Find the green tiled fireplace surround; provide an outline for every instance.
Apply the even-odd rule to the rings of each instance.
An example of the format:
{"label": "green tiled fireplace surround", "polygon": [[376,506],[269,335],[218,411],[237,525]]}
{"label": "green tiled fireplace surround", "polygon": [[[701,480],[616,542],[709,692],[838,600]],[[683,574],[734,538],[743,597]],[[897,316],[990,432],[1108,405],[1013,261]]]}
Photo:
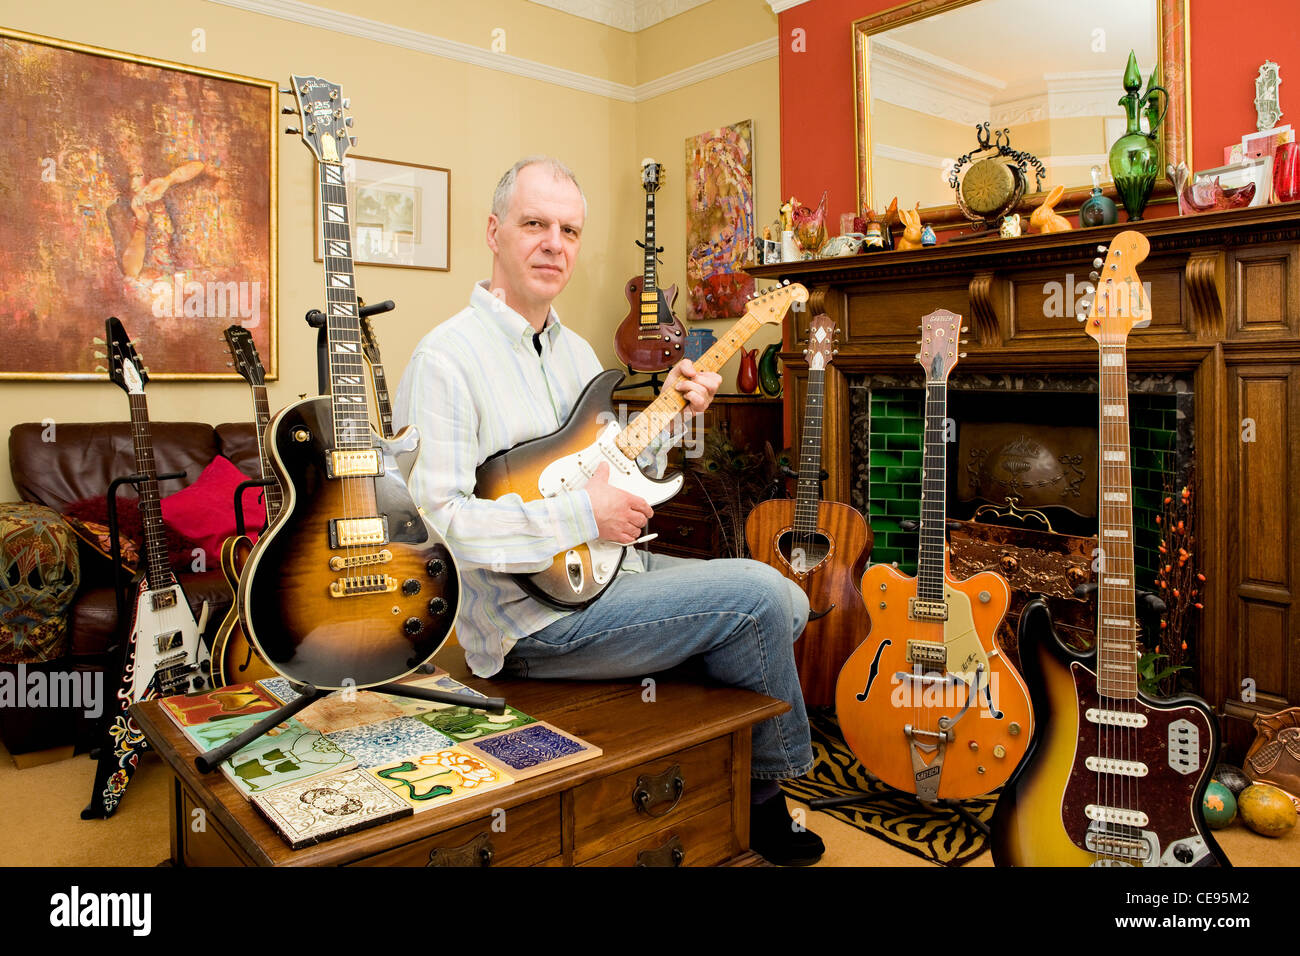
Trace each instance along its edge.
{"label": "green tiled fireplace surround", "polygon": [[[869,461],[866,484],[870,521],[874,536],[872,563],[898,562],[899,568],[909,574],[915,574],[918,532],[900,530],[901,520],[919,518],[924,421],[924,393],[921,389],[883,388],[859,392],[858,400],[869,394]],[[1178,468],[1177,453],[1179,405],[1190,401],[1190,395],[1170,394],[1130,394],[1130,431],[1136,555],[1138,586],[1152,585],[1160,531],[1154,519],[1160,514],[1166,475]],[[961,422],[954,406],[961,394],[955,391],[950,392],[949,414]],[[857,498],[864,483],[859,482],[855,490]],[[855,424],[861,422],[861,415],[855,415]],[[1188,421],[1190,408],[1183,409]],[[862,501],[853,502],[861,510]]]}

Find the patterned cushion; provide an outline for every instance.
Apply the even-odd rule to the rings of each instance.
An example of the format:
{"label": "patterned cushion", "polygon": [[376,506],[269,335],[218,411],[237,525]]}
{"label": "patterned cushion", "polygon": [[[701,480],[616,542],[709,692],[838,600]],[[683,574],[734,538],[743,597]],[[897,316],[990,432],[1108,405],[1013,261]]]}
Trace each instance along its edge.
{"label": "patterned cushion", "polygon": [[28,503],[8,503],[0,506],[0,662],[44,662],[63,655],[67,637],[67,609],[79,585],[80,575],[76,538],[58,513],[44,506]]}

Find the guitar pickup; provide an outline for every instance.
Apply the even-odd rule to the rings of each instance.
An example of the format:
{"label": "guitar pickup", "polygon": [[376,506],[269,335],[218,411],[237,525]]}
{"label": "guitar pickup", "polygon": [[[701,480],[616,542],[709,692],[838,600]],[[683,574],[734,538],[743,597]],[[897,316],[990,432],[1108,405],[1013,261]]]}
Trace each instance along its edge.
{"label": "guitar pickup", "polygon": [[330,549],[335,550],[348,547],[358,547],[381,546],[388,543],[387,516],[378,516],[367,518],[329,519],[329,533]]}
{"label": "guitar pickup", "polygon": [[946,670],[947,658],[947,650],[945,645],[941,643],[908,640],[907,645],[906,660],[915,665],[935,667]]}
{"label": "guitar pickup", "polygon": [[151,605],[153,611],[160,611],[175,607],[177,604],[176,589],[168,589],[170,590],[156,592],[150,595]]}
{"label": "guitar pickup", "polygon": [[179,630],[159,634],[155,636],[155,641],[156,653],[161,654],[179,648],[183,646],[183,633]]}
{"label": "guitar pickup", "polygon": [[333,450],[326,457],[327,475],[329,479],[355,477],[378,477],[384,475],[383,462],[377,448],[347,450]]}
{"label": "guitar pickup", "polygon": [[928,601],[912,597],[909,601],[909,619],[924,621],[948,621],[948,608],[945,601]]}
{"label": "guitar pickup", "polygon": [[398,578],[388,575],[375,574],[342,578],[330,584],[331,597],[338,598],[396,591],[398,587]]}

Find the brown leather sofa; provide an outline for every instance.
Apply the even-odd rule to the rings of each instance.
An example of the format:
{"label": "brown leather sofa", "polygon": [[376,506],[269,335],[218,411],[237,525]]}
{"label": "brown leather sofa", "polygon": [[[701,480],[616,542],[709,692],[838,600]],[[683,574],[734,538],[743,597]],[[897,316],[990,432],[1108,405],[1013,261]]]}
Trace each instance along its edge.
{"label": "brown leather sofa", "polygon": [[[62,513],[74,502],[105,494],[112,479],[136,472],[130,422],[56,424],[55,441],[45,441],[47,430],[40,422],[13,425],[9,441],[10,472],[21,500],[43,504]],[[185,471],[185,478],[160,483],[162,497],[193,483],[218,453],[227,457],[246,475],[260,474],[257,445],[252,423],[211,425],[191,422],[152,422],[150,431],[158,474]],[[63,658],[41,665],[27,665],[27,672],[40,668],[55,671],[104,671],[109,649],[120,636],[111,564],[82,548],[82,580],[69,613],[68,647]],[[96,745],[94,723],[77,710],[0,710],[0,728],[9,751],[15,754],[75,743],[79,751]],[[178,575],[197,619],[205,599],[211,604],[205,637],[210,641],[233,599],[220,568],[210,566],[203,572]],[[118,511],[136,508],[133,487],[119,488]],[[105,698],[115,693],[117,675],[104,674]]]}

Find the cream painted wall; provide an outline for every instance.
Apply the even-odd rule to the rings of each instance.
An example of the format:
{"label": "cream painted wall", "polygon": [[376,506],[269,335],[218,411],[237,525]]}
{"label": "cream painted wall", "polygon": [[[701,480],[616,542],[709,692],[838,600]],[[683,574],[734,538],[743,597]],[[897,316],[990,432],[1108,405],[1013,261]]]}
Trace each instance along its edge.
{"label": "cream painted wall", "polygon": [[[489,274],[491,259],[482,239],[492,191],[502,171],[522,154],[554,153],[573,167],[587,195],[590,210],[577,272],[556,306],[566,322],[590,340],[607,367],[615,367],[612,333],[628,309],[621,287],[638,265],[632,240],[641,233],[644,203],[638,180],[640,157],[658,151],[674,164],[676,190],[681,190],[684,138],[712,126],[753,116],[757,129],[760,220],[775,212],[779,182],[777,59],[638,104],[634,104],[199,0],[117,0],[112,5],[82,0],[40,5],[0,0],[0,24],[11,29],[238,74],[286,81],[290,72],[314,72],[340,84],[351,100],[360,155],[448,167],[451,171],[451,272],[439,273],[362,266],[357,269],[358,291],[371,302],[392,297],[399,307],[375,323],[393,388],[417,341],[434,325],[464,306],[471,283]],[[705,59],[753,42],[751,31],[725,32],[712,3],[680,15],[640,34],[630,34],[518,0],[481,0],[466,11],[458,4],[412,0],[320,0],[317,5],[489,48],[492,28],[504,27],[508,53],[620,83],[642,82],[692,63],[672,61],[671,69],[660,69],[662,50],[697,49]],[[314,338],[300,317],[323,300],[321,264],[312,261],[314,159],[298,137],[280,136],[278,297],[280,378],[269,386],[273,409],[316,391]],[[108,382],[0,382],[0,428],[47,417],[59,422],[126,419],[126,399]],[[154,420],[242,421],[252,417],[249,389],[238,379],[228,382],[154,382],[147,391]],[[682,281],[684,222],[684,198],[664,205],[659,237],[668,248],[666,282]],[[716,0],[726,10],[756,8],[773,36],[777,23],[762,0]],[[0,474],[0,501],[16,498],[7,467]],[[191,49],[196,27],[205,30],[206,51]]]}

